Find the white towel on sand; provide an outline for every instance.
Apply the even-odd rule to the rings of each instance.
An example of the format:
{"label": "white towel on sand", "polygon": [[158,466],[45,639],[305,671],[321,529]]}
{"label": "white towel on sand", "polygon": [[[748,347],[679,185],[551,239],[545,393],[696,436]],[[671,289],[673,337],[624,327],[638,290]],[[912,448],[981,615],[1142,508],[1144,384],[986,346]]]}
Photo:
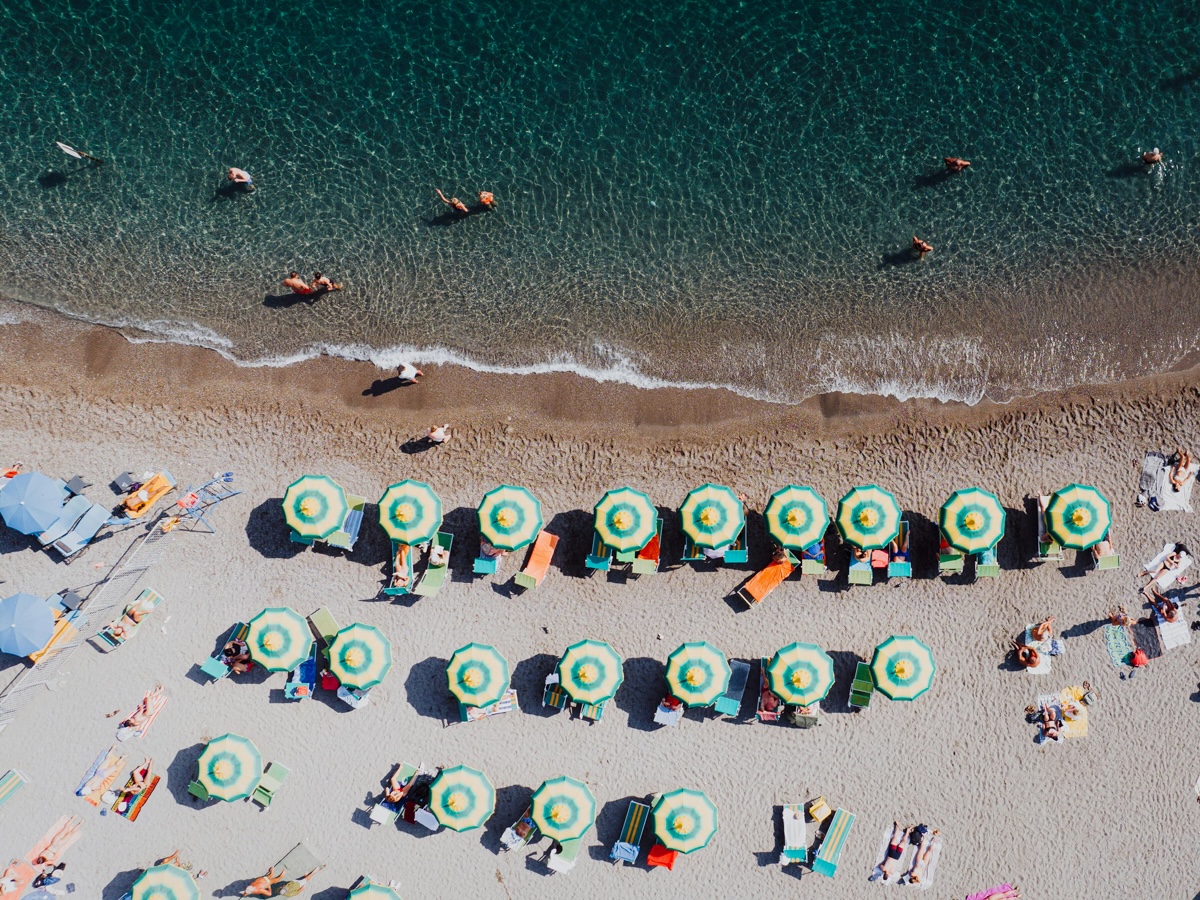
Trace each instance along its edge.
{"label": "white towel on sand", "polygon": [[1048,674],[1051,670],[1050,640],[1036,641],[1032,639],[1031,630],[1034,626],[1030,623],[1026,628],[1024,636],[1024,643],[1037,651],[1039,656],[1038,666],[1025,668],[1028,674]]}
{"label": "white towel on sand", "polygon": [[1182,615],[1173,623],[1166,622],[1156,610],[1155,615],[1157,624],[1161,649],[1165,652],[1175,647],[1191,643],[1191,636],[1190,627]]}
{"label": "white towel on sand", "polygon": [[1158,482],[1155,493],[1160,511],[1181,511],[1189,513],[1193,512],[1190,500],[1192,489],[1195,483],[1200,463],[1192,463],[1188,470],[1188,474],[1179,491],[1175,491],[1169,481],[1170,467],[1164,467],[1158,474]]}

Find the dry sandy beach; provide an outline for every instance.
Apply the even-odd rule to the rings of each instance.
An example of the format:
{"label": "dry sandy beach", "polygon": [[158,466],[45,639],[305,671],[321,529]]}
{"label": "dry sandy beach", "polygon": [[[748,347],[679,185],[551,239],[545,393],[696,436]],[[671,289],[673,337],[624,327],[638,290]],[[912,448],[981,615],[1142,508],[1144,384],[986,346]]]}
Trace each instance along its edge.
{"label": "dry sandy beach", "polygon": [[[65,858],[79,897],[118,900],[141,866],[177,848],[205,877],[204,896],[232,896],[302,839],[326,864],[306,896],[339,900],[358,875],[399,880],[404,898],[723,897],[794,895],[863,899],[919,890],[868,883],[884,828],[894,820],[938,828],[945,839],[929,898],[955,898],[1008,880],[1032,898],[1194,898],[1200,871],[1188,844],[1200,814],[1188,749],[1200,743],[1197,643],[1173,649],[1128,682],[1108,661],[1100,632],[1104,613],[1120,602],[1137,609],[1138,568],[1167,540],[1200,542],[1196,516],[1134,508],[1138,461],[1146,450],[1200,445],[1200,382],[1192,371],[1135,384],[971,409],[830,397],[794,408],[751,403],[725,394],[640,391],[550,376],[514,380],[432,369],[421,386],[386,391],[388,375],[356,363],[322,359],[284,370],[239,370],[206,351],[128,343],[111,332],[48,319],[0,328],[0,460],[67,477],[82,473],[96,502],[117,502],[106,484],[116,472],[170,469],[184,485],[230,470],[243,493],[215,511],[216,535],[179,533],[144,582],[166,598],[132,641],[105,655],[85,645],[68,661],[62,679],[0,735],[0,771],[17,767],[32,781],[0,810],[0,855],[21,857],[61,814],[82,815],[85,833]],[[691,487],[708,480],[730,484],[760,513],[769,493],[789,482],[814,485],[830,503],[864,480],[890,488],[916,523],[913,580],[848,589],[841,559],[836,577],[791,580],[752,610],[728,597],[752,569],[679,567],[679,516],[667,517],[663,573],[631,580],[584,573],[593,505],[607,488],[630,484],[673,511]],[[456,539],[451,582],[435,598],[389,603],[379,596],[388,546],[372,509],[352,555],[290,545],[278,502],[287,484],[303,472],[326,473],[370,500],[405,476],[429,481],[441,495]],[[354,712],[320,691],[315,701],[281,702],[283,675],[254,674],[203,686],[195,672],[233,623],[279,603],[378,626],[392,639],[395,665],[366,708]],[[709,640],[734,658],[766,657],[791,640],[815,641],[835,657],[838,675],[821,728],[806,731],[754,723],[750,700],[737,721],[691,711],[674,730],[653,725],[666,654],[684,640]],[[398,761],[480,767],[498,788],[497,812],[484,830],[462,833],[365,824],[365,804]],[[471,576],[475,508],[484,492],[504,480],[526,485],[538,495],[560,543],[550,574],[535,592],[512,591],[513,558],[495,579]],[[677,787],[701,788],[718,804],[721,828],[708,848],[680,859],[673,872],[608,862],[629,799]],[[1029,566],[1035,532],[1024,499],[1075,480],[1096,485],[1112,500],[1119,571],[1086,573],[1073,562]],[[587,780],[601,805],[575,871],[549,875],[534,850],[498,854],[498,838],[542,780],[562,773]],[[98,813],[72,792],[97,753],[114,742],[115,710],[126,712],[156,683],[170,700],[148,737],[121,745],[133,764],[148,754],[164,780],[135,823]],[[950,491],[971,484],[997,492],[1010,512],[998,579],[966,585],[936,578],[936,512]],[[243,803],[196,806],[186,794],[203,741],[227,731],[243,733],[292,771],[268,812]],[[606,640],[625,658],[625,682],[601,724],[542,713],[541,683],[567,645],[585,637]],[[876,696],[869,710],[851,714],[847,702],[852,666],[892,633],[915,634],[931,645],[939,669],[932,691],[908,705]],[[858,815],[834,880],[778,867],[779,806],[820,796]],[[447,724],[455,713],[443,671],[451,652],[471,640],[494,644],[511,661],[521,712],[470,724]],[[69,568],[7,528],[0,532],[0,594],[85,589],[118,557],[135,532],[102,540]],[[1086,739],[1039,746],[1024,706],[1087,678],[1099,694]],[[1067,648],[1047,676],[1013,670],[1007,640],[1044,615],[1055,614]],[[438,420],[457,426],[453,441],[431,452],[405,453],[405,443]],[[760,518],[751,520],[752,564],[769,556]],[[23,663],[0,657],[4,682]]]}

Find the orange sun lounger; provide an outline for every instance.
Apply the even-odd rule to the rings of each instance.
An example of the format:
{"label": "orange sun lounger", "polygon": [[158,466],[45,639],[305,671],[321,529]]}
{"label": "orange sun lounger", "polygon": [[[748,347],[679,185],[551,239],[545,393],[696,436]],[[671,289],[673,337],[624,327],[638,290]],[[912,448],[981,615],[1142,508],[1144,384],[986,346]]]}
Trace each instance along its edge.
{"label": "orange sun lounger", "polygon": [[528,590],[537,587],[545,577],[559,539],[557,536],[541,530],[531,550],[526,564],[523,570],[514,577],[515,582]]}
{"label": "orange sun lounger", "polygon": [[132,519],[140,517],[150,510],[157,501],[175,488],[176,484],[169,472],[164,471],[155,475],[148,481],[143,484],[140,489],[129,496],[124,502],[124,508],[127,516]]}
{"label": "orange sun lounger", "polygon": [[773,561],[765,568],[757,573],[741,588],[736,592],[749,607],[758,604],[793,572],[794,567],[791,561],[786,559],[782,561]]}

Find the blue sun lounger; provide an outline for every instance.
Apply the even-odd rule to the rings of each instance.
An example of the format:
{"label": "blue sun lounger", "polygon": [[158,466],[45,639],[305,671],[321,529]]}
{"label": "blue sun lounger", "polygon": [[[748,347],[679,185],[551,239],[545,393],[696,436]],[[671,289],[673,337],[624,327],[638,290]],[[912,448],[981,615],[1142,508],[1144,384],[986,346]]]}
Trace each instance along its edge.
{"label": "blue sun lounger", "polygon": [[650,815],[650,805],[636,801],[630,801],[622,830],[610,853],[610,859],[625,864],[635,864],[640,854],[643,832]]}
{"label": "blue sun lounger", "polygon": [[110,523],[111,515],[109,510],[97,504],[89,508],[70,531],[65,536],[54,542],[53,546],[65,559],[69,559],[87,546],[95,537],[102,527]]}
{"label": "blue sun lounger", "polygon": [[308,658],[289,674],[284,689],[284,697],[289,700],[299,700],[311,698],[315,691],[317,676],[316,644],[315,642]]}
{"label": "blue sun lounger", "polygon": [[827,827],[818,851],[812,863],[812,871],[830,878],[836,875],[841,852],[853,825],[856,816],[839,808],[834,814]]}
{"label": "blue sun lounger", "polygon": [[36,536],[43,547],[50,546],[70,532],[78,522],[81,516],[91,508],[92,504],[86,497],[73,496],[64,506],[58,518],[43,532]]}

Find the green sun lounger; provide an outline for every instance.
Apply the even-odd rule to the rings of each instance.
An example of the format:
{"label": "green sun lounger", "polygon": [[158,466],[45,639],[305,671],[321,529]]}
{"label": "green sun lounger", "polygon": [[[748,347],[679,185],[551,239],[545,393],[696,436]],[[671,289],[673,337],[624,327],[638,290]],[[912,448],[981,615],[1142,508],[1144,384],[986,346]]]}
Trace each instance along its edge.
{"label": "green sun lounger", "polygon": [[625,864],[635,864],[640,854],[643,833],[650,815],[651,809],[649,805],[636,801],[630,801],[622,830],[610,853],[610,859]]}
{"label": "green sun lounger", "polygon": [[[412,592],[419,596],[427,597],[436,595],[445,583],[449,572],[449,564],[441,566],[429,566]],[[438,532],[434,540],[434,544],[444,549],[448,559],[453,544],[454,536],[448,533]]]}
{"label": "green sun lounger", "polygon": [[609,571],[612,562],[613,550],[602,543],[598,533],[594,531],[592,549],[585,561],[586,567],[591,570]]}
{"label": "green sun lounger", "polygon": [[[800,565],[802,575],[822,575],[827,571],[825,546],[823,540],[808,546],[802,551]],[[794,562],[794,558],[789,553],[789,558]]]}
{"label": "green sun lounger", "polygon": [[963,572],[965,562],[965,558],[963,554],[951,551],[951,552],[939,554],[939,575],[959,574]]}
{"label": "green sun lounger", "polygon": [[840,809],[835,812],[826,829],[818,851],[812,863],[812,872],[831,878],[836,875],[841,852],[852,828],[856,816]]}
{"label": "green sun lounger", "polygon": [[473,567],[474,574],[488,575],[497,573],[499,567],[500,557],[488,557],[481,555],[474,560]]}
{"label": "green sun lounger", "polygon": [[559,845],[561,849],[557,852],[551,852],[546,860],[547,867],[554,872],[566,872],[574,868],[583,841],[582,837],[575,839],[562,841]]}
{"label": "green sun lounger", "polygon": [[657,554],[652,557],[645,557],[641,555],[647,548],[637,551],[631,563],[631,570],[633,574],[639,575],[656,573],[659,569],[661,558],[663,520],[660,516],[657,520],[656,536],[650,544],[658,548]]}
{"label": "green sun lounger", "polygon": [[848,583],[854,585],[871,585],[873,582],[874,572],[869,562],[858,561],[852,558],[848,570]]}
{"label": "green sun lounger", "polygon": [[746,539],[746,532],[744,527],[742,531],[726,551],[723,562],[729,565],[743,565],[747,563],[748,559],[748,542]]}
{"label": "green sun lounger", "polygon": [[188,794],[203,802],[208,801],[210,797],[208,790],[204,784],[198,781],[191,781],[188,786]]}
{"label": "green sun lounger", "polygon": [[269,807],[275,794],[286,778],[290,771],[288,768],[276,762],[271,762],[267,766],[258,785],[252,795],[253,802],[257,803],[265,809]]}
{"label": "green sun lounger", "polygon": [[998,577],[1000,569],[995,548],[993,547],[976,554],[976,578],[991,578]]}
{"label": "green sun lounger", "polygon": [[848,705],[855,709],[865,708],[869,706],[875,687],[870,666],[867,662],[858,661],[854,677],[852,682]]}
{"label": "green sun lounger", "polygon": [[321,607],[308,616],[308,620],[315,634],[319,636],[324,646],[328,647],[340,629],[339,625],[326,607]]}

